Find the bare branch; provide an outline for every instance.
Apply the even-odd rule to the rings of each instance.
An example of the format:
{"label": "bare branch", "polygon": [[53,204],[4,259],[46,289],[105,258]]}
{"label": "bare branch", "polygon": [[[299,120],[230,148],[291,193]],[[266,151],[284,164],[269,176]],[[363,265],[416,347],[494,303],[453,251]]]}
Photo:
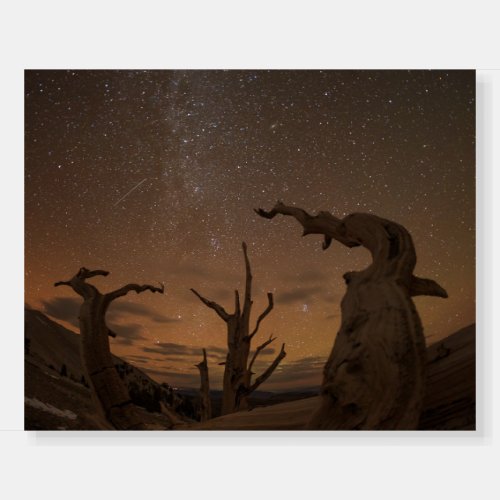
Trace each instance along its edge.
{"label": "bare branch", "polygon": [[83,297],[94,295],[99,293],[97,289],[92,285],[85,282],[86,279],[94,277],[99,275],[106,276],[110,273],[108,271],[100,270],[91,271],[84,267],[81,267],[76,275],[67,281],[59,281],[54,284],[55,287],[62,286],[69,286],[77,293]]}
{"label": "bare branch", "polygon": [[230,319],[231,315],[227,313],[223,307],[216,303],[205,298],[196,291],[195,289],[191,288],[190,290],[208,307],[214,310],[223,320],[227,322]]}
{"label": "bare branch", "polygon": [[311,234],[322,234],[326,237],[322,245],[324,249],[329,248],[332,238],[349,247],[359,246],[360,242],[350,235],[346,235],[345,227],[343,221],[335,217],[328,212],[324,211],[315,216],[310,215],[304,210],[300,208],[286,205],[278,201],[271,211],[266,211],[263,209],[254,210],[257,214],[265,218],[270,219],[274,218],[277,214],[288,215],[294,217],[303,227],[303,236]]}
{"label": "bare branch", "polygon": [[273,338],[271,334],[269,338],[269,339],[257,347],[257,348],[248,366],[248,371],[252,372],[251,371],[251,369],[257,357],[261,351],[275,340],[276,340],[276,337]]}
{"label": "bare branch", "polygon": [[207,361],[206,350],[205,348],[202,349],[203,355],[203,359],[200,363],[193,365],[199,368],[204,367],[202,366],[207,365]]}
{"label": "bare branch", "polygon": [[63,285],[72,287],[71,281],[60,281],[55,283],[54,282],[54,287],[63,286]]}
{"label": "bare branch", "polygon": [[156,287],[152,285],[148,285],[128,284],[116,290],[105,295],[105,300],[110,302],[129,293],[129,292],[134,291],[139,294],[145,291],[150,291],[153,293],[164,293],[164,286],[162,283],[161,287]]}
{"label": "bare branch", "polygon": [[238,290],[235,290],[235,310],[234,315],[238,316],[239,318],[241,310],[239,294]]}
{"label": "bare branch", "polygon": [[103,270],[96,270],[92,271],[84,267],[82,267],[76,276],[80,279],[85,280],[91,278],[95,276],[108,276],[110,272]]}
{"label": "bare branch", "polygon": [[249,316],[252,303],[251,297],[252,279],[251,269],[249,260],[247,252],[247,246],[245,242],[243,242],[242,245],[244,255],[246,275],[245,284],[245,292],[243,312],[244,315]]}
{"label": "bare branch", "polygon": [[287,206],[280,201],[277,201],[276,205],[269,211],[265,211],[263,208],[255,209],[256,213],[262,217],[269,219],[273,218],[279,214],[286,215],[290,215],[297,219],[304,226],[311,217],[306,211],[300,208],[296,207]]}
{"label": "bare branch", "polygon": [[431,296],[435,296],[445,298],[449,297],[445,289],[444,289],[436,282],[434,280],[421,278],[412,276],[410,287],[410,295],[413,296],[424,295]]}
{"label": "bare branch", "polygon": [[274,306],[274,304],[273,293],[269,292],[267,295],[268,299],[268,305],[265,310],[261,314],[258,319],[255,327],[251,334],[249,336],[250,340],[257,332],[260,324],[263,319],[270,313]]}
{"label": "bare branch", "polygon": [[286,344],[282,344],[280,352],[271,365],[267,368],[265,372],[258,377],[255,381],[248,389],[247,394],[254,392],[260,385],[268,379],[280,363],[282,359],[286,357],[286,353],[284,349]]}
{"label": "bare branch", "polygon": [[200,419],[202,422],[210,419],[211,415],[211,409],[209,389],[209,380],[208,367],[207,360],[206,351],[203,347],[203,361],[195,365],[199,369],[200,373],[201,384],[200,391],[201,400],[200,405]]}

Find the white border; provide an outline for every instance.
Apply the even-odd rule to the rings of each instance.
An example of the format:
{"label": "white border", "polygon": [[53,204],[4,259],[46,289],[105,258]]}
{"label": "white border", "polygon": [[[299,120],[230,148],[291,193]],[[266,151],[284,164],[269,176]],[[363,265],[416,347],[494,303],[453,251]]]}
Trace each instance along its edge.
{"label": "white border", "polygon": [[[1,188],[2,218],[2,339],[0,428],[22,429],[23,380],[18,375],[22,370],[23,222],[23,69],[32,68],[498,68],[498,18],[494,2],[396,2],[272,1],[204,1],[102,1],[72,2],[46,0],[3,2],[1,9],[2,82],[1,109],[3,163]],[[82,436],[0,431],[0,455],[3,473],[0,489],[4,497],[81,498],[112,496],[120,499],[164,495],[176,498],[216,497],[225,498],[309,498],[329,496],[363,498],[498,498],[498,437],[492,432],[499,401],[494,385],[499,344],[492,341],[499,324],[492,307],[499,302],[492,283],[499,283],[498,263],[492,257],[500,254],[498,241],[499,175],[492,167],[498,155],[500,83],[498,72],[482,71],[478,73],[479,118],[477,235],[478,239],[478,413],[479,433],[438,435],[419,432],[416,437],[398,433],[327,438],[293,433],[256,433],[248,437],[233,433],[148,435],[86,433]]]}

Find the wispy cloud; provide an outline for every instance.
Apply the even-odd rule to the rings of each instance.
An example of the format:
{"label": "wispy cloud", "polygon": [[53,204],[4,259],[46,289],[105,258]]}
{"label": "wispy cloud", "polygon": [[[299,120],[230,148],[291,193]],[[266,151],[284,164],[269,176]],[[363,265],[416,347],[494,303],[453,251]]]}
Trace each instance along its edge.
{"label": "wispy cloud", "polygon": [[[159,314],[153,309],[140,303],[136,303],[120,300],[111,303],[107,317],[109,323],[116,323],[123,315],[135,316],[139,316],[150,320],[157,323],[173,323],[181,320],[177,318],[174,318]],[[79,310],[82,302],[80,298],[66,297],[52,297],[54,298],[42,301],[45,313],[55,318],[64,320],[78,328],[78,322]]]}
{"label": "wispy cloud", "polygon": [[328,277],[325,273],[318,270],[312,269],[303,271],[292,274],[291,273],[284,276],[284,280],[295,283],[303,283],[307,284],[314,283],[318,283],[326,281]]}
{"label": "wispy cloud", "polygon": [[298,302],[303,302],[308,300],[315,295],[316,295],[323,291],[323,288],[319,286],[311,286],[294,290],[277,293],[276,302],[282,304],[290,304]]}

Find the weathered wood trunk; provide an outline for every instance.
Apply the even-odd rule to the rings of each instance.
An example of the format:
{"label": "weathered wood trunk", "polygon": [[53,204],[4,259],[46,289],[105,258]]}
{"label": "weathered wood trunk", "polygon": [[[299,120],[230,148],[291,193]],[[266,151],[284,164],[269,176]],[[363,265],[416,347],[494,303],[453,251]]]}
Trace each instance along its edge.
{"label": "weathered wood trunk", "polygon": [[[272,365],[252,385],[251,380],[253,375],[251,368],[256,356],[263,349],[257,349],[256,354],[248,366],[248,360],[250,353],[251,341],[257,332],[261,322],[274,307],[273,293],[268,293],[268,305],[257,320],[255,328],[250,333],[250,316],[253,303],[252,298],[252,277],[250,265],[247,253],[247,247],[244,242],[242,246],[244,255],[246,274],[244,304],[241,310],[239,292],[235,290],[235,311],[231,314],[227,313],[222,306],[201,296],[196,290],[190,289],[206,306],[212,309],[226,322],[228,351],[226,357],[223,380],[222,416],[248,407],[248,398],[271,374],[285,356],[284,345]],[[266,342],[267,345],[275,339]]]}
{"label": "weathered wood trunk", "polygon": [[79,316],[80,330],[80,349],[82,364],[85,371],[85,377],[89,382],[95,401],[105,417],[116,429],[126,430],[152,428],[144,425],[144,411],[132,403],[127,389],[115,369],[111,354],[109,342],[109,336],[116,336],[109,329],[105,322],[105,315],[112,300],[125,295],[130,291],[135,291],[139,293],[146,290],[163,293],[163,288],[157,288],[150,285],[140,285],[131,284],[113,292],[103,295],[93,286],[84,281],[96,275],[107,276],[108,271],[90,271],[82,267],[70,281],[55,282],[55,286],[65,285],[70,287],[83,298]]}
{"label": "weathered wood trunk", "polygon": [[423,402],[425,377],[425,343],[421,323],[411,297],[415,295],[430,295],[447,297],[446,293],[435,281],[413,277],[416,260],[415,249],[410,235],[404,227],[391,221],[369,214],[351,214],[341,220],[324,211],[313,217],[298,207],[290,207],[279,202],[269,213],[259,208],[257,214],[270,219],[278,214],[289,215],[297,219],[304,227],[304,234],[324,234],[323,249],[328,248],[333,238],[349,247],[362,245],[370,251],[374,262],[366,269],[359,272],[350,272],[343,275],[348,288],[341,304],[342,320],[333,348],[324,369],[320,406],[307,427],[311,429],[417,429]]}
{"label": "weathered wood trunk", "polygon": [[200,421],[205,422],[211,418],[211,404],[210,395],[209,378],[207,358],[205,349],[203,349],[203,361],[195,365],[199,369],[200,373],[201,386],[200,387]]}

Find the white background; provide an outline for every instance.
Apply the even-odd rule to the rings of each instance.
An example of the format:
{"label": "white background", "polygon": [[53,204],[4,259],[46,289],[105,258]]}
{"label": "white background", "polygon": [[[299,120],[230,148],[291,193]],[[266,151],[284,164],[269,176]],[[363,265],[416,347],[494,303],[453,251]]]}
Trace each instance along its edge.
{"label": "white background", "polygon": [[[498,238],[499,175],[494,166],[499,157],[500,115],[500,73],[488,70],[500,67],[497,2],[381,1],[217,1],[95,1],[78,2],[42,0],[0,3],[2,163],[0,168],[2,301],[0,380],[0,458],[0,492],[3,498],[71,499],[186,498],[361,498],[402,499],[443,498],[500,498],[499,440],[493,424],[498,417],[498,343],[493,340],[500,324],[494,314],[499,298],[492,285],[499,282],[498,263],[492,256],[500,254]],[[199,434],[161,433],[23,433],[23,225],[23,70],[37,68],[354,68],[477,68],[478,72],[478,185],[477,226],[478,312],[478,433],[372,433],[354,434],[244,433]]]}

